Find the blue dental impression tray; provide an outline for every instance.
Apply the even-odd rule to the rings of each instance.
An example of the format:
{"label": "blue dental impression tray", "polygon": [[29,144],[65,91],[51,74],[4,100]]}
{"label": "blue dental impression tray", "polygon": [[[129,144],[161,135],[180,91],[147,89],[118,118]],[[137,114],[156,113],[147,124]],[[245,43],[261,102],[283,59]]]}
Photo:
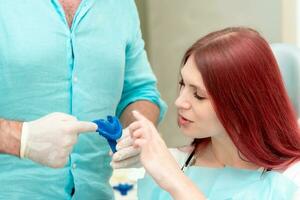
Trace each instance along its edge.
{"label": "blue dental impression tray", "polygon": [[133,189],[133,184],[123,183],[121,183],[115,186],[113,186],[113,190],[114,189],[120,192],[122,196],[126,196],[128,192],[132,189]]}
{"label": "blue dental impression tray", "polygon": [[122,126],[117,117],[107,116],[107,120],[102,119],[94,120],[93,122],[97,124],[98,127],[96,131],[107,140],[113,153],[117,152],[116,151],[116,146],[117,142],[116,140],[120,138],[122,135]]}

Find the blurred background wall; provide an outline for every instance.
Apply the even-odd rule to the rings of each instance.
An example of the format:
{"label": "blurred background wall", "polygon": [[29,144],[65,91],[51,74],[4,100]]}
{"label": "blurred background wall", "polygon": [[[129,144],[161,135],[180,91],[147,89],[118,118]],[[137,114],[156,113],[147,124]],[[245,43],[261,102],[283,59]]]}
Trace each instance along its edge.
{"label": "blurred background wall", "polygon": [[151,65],[158,79],[158,86],[163,98],[167,103],[169,107],[166,118],[159,128],[162,135],[169,146],[175,146],[184,144],[188,142],[180,133],[176,121],[176,110],[174,104],[178,90],[177,85],[181,58],[188,47],[196,40],[209,32],[229,26],[248,26],[257,30],[271,43],[283,42],[296,43],[298,39],[296,22],[297,14],[297,0],[253,0],[249,1],[243,0],[175,0],[136,0],[140,15],[143,37],[146,44],[146,48]]}

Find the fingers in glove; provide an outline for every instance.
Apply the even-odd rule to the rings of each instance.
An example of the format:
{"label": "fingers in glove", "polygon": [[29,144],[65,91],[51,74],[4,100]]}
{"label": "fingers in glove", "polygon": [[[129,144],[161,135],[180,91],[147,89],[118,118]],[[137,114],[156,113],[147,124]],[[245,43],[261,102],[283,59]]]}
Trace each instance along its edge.
{"label": "fingers in glove", "polygon": [[121,138],[120,138],[116,141],[121,141],[122,139],[127,137],[130,136],[129,129],[128,127],[122,130],[122,134]]}
{"label": "fingers in glove", "polygon": [[98,128],[96,124],[92,122],[82,121],[73,121],[75,122],[71,122],[68,124],[72,127],[69,128],[73,131],[72,132],[78,133],[95,132],[97,129]]}
{"label": "fingers in glove", "polygon": [[124,148],[131,146],[133,143],[133,138],[132,140],[131,136],[126,136],[128,137],[123,138],[120,140],[119,141],[116,146],[117,151]]}
{"label": "fingers in glove", "polygon": [[48,115],[47,116],[47,117],[52,118],[54,118],[61,121],[76,121],[77,119],[76,117],[65,113],[57,112],[53,112],[55,113],[52,113]]}
{"label": "fingers in glove", "polygon": [[71,148],[77,143],[78,137],[76,134],[67,134],[69,135],[65,135],[65,136],[59,139],[63,140],[62,139],[64,140],[63,143],[65,147],[70,148]]}
{"label": "fingers in glove", "polygon": [[59,158],[58,162],[52,164],[54,165],[51,167],[56,168],[61,168],[65,166],[68,162],[69,158],[68,157],[65,157],[60,159]]}
{"label": "fingers in glove", "polygon": [[124,160],[129,158],[132,157],[133,157],[139,154],[141,150],[138,148],[136,148],[132,146],[131,146],[127,148],[124,148],[120,150],[113,154],[112,159],[112,160],[117,162],[118,161]]}
{"label": "fingers in glove", "polygon": [[113,161],[109,164],[115,169],[125,168],[136,167],[140,167],[141,165],[140,166],[140,161],[139,156],[136,156],[129,158],[125,160],[119,161]]}

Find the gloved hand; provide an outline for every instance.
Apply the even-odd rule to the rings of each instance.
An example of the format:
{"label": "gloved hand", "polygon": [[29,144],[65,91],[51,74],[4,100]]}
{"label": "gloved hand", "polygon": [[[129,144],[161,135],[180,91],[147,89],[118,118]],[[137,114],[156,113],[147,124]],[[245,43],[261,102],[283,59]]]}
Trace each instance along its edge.
{"label": "gloved hand", "polygon": [[133,147],[133,140],[130,134],[129,129],[130,128],[125,128],[124,130],[123,128],[122,136],[119,140],[116,147],[117,151],[116,153],[112,154],[112,152],[110,153],[112,156],[112,160],[111,165],[114,169],[125,168],[136,168],[141,167],[139,156],[141,151],[140,148],[137,148]]}
{"label": "gloved hand", "polygon": [[34,121],[28,122],[24,122],[22,128],[21,142],[20,155],[21,158],[27,158],[44,165],[55,168],[63,167],[67,163],[69,155],[71,151],[77,140],[79,133],[86,132],[94,132],[97,128],[97,124],[90,122],[78,121],[75,117],[67,114],[61,113],[52,113]]}

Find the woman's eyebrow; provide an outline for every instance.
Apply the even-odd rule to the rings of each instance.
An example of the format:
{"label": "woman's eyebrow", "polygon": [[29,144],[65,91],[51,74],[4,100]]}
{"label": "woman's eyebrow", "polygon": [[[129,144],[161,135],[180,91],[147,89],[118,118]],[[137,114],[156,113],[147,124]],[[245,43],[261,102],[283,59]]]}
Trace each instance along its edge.
{"label": "woman's eyebrow", "polygon": [[199,86],[192,84],[188,84],[189,86],[190,87],[204,94],[207,94],[206,91]]}
{"label": "woman's eyebrow", "polygon": [[[197,90],[202,93],[206,94],[206,91],[202,88],[199,86],[193,84],[187,83],[186,84],[190,87],[191,87],[196,90]],[[185,83],[185,80],[182,75],[182,71],[180,71],[180,77]]]}

